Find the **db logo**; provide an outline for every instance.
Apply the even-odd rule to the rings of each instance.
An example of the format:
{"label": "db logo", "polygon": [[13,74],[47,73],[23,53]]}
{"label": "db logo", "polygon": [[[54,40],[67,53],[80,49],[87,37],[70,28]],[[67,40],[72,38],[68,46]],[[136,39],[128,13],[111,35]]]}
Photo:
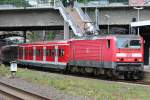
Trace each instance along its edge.
{"label": "db logo", "polygon": [[127,54],[127,57],[132,57],[132,54]]}

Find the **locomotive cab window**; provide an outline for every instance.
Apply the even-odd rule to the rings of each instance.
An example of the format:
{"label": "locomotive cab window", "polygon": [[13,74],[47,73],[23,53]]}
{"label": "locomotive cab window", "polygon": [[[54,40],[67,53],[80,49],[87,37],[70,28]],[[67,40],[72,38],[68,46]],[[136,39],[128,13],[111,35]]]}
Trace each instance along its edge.
{"label": "locomotive cab window", "polygon": [[141,41],[137,39],[133,39],[123,38],[118,38],[117,41],[117,47],[120,48],[140,48],[141,46]]}
{"label": "locomotive cab window", "polygon": [[107,48],[110,48],[110,39],[108,39],[107,42]]}
{"label": "locomotive cab window", "polygon": [[130,47],[133,48],[140,48],[141,44],[140,40],[130,40]]}

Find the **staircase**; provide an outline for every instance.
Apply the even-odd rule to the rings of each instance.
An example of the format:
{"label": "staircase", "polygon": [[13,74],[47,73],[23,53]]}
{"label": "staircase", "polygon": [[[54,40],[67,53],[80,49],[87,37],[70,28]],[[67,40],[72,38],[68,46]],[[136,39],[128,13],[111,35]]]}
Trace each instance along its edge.
{"label": "staircase", "polygon": [[85,32],[84,28],[85,24],[82,20],[80,16],[76,10],[75,8],[66,8],[67,13],[72,17],[72,20],[73,18],[76,24],[80,29],[84,34]]}
{"label": "staircase", "polygon": [[75,35],[79,36],[79,37],[83,36],[87,34],[96,34],[98,33],[96,29],[91,20],[87,14],[88,13],[84,13],[76,1],[75,3],[74,8],[69,7],[65,8],[62,3],[62,2],[58,0],[55,4],[55,9],[59,9],[59,10],[65,21],[69,24],[73,31]]}

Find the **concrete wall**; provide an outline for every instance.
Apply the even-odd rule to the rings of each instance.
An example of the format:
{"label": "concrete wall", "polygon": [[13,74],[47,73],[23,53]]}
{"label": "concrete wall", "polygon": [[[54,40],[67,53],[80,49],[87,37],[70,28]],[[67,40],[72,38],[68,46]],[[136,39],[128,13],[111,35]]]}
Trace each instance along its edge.
{"label": "concrete wall", "polygon": [[[100,13],[99,14],[100,18],[99,21],[100,25],[106,25],[107,23],[107,19],[105,15],[109,15],[110,17],[110,24],[113,25],[121,25],[130,24],[132,20],[132,18],[137,18],[137,10],[136,10],[131,7],[125,7],[123,8],[99,8]],[[145,8],[142,10],[140,10],[140,20],[150,20],[150,8]],[[93,20],[94,22],[95,20],[95,18],[94,9],[87,9],[88,13],[88,14]]]}
{"label": "concrete wall", "polygon": [[[58,10],[55,10],[51,8],[46,8],[42,9],[24,9],[0,10],[0,27],[16,27],[21,26],[19,27],[26,26],[63,26],[64,24],[63,19]],[[98,8],[100,12],[99,16],[99,21],[100,25],[107,25],[107,19],[105,15],[109,15],[110,17],[110,24],[113,25],[126,25],[130,24],[130,23],[134,17],[137,18],[137,10],[134,10],[133,7],[116,7],[114,8],[108,7],[106,8]],[[140,20],[149,20],[150,18],[150,7],[146,7],[142,10],[140,10]],[[94,12],[95,8],[89,8],[87,9],[88,15],[93,19],[91,20],[95,21],[95,14]]]}
{"label": "concrete wall", "polygon": [[40,9],[40,10],[38,9],[34,10],[30,9],[32,10],[12,10],[0,11],[0,27],[10,27],[27,26],[61,26],[59,25],[63,26],[63,19],[61,15],[59,14],[58,10],[48,9],[43,9],[45,10]]}

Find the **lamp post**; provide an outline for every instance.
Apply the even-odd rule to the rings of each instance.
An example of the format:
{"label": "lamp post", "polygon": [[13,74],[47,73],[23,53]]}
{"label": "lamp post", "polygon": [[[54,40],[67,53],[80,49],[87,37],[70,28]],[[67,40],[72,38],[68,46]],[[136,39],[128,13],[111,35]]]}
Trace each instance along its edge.
{"label": "lamp post", "polygon": [[85,6],[86,0],[84,0],[84,14],[86,11],[86,7]]}
{"label": "lamp post", "polygon": [[54,5],[53,3],[54,9],[56,7],[56,3],[55,0],[53,0]]}
{"label": "lamp post", "polygon": [[107,29],[109,35],[110,27],[110,16],[109,15],[105,15],[105,16],[107,19]]}
{"label": "lamp post", "polygon": [[[139,23],[140,19],[140,10],[144,9],[142,8],[144,7],[132,7],[137,10],[137,20]],[[139,36],[140,32],[139,34],[140,30],[138,25],[137,33]]]}

